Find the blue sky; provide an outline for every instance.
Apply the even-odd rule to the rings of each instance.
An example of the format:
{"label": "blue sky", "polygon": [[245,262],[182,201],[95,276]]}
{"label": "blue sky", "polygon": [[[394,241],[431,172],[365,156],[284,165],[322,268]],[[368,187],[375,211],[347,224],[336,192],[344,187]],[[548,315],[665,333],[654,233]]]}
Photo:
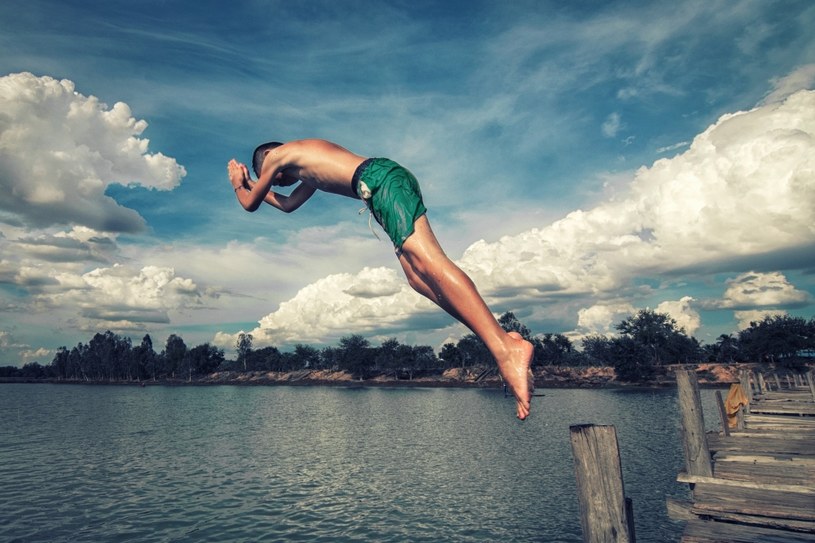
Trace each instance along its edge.
{"label": "blue sky", "polygon": [[769,312],[813,317],[815,309],[815,5],[808,1],[517,2],[167,2],[5,0],[0,5],[0,364],[49,363],[59,345],[72,346],[108,329],[138,340],[148,332],[158,348],[174,332],[192,346],[209,341],[230,351],[238,331],[253,332],[257,345],[332,344],[348,333],[438,347],[467,331],[408,289],[389,244],[372,236],[358,201],[320,194],[291,216],[269,208],[250,215],[239,208],[225,175],[225,164],[233,156],[244,162],[258,142],[315,137],[330,139],[364,156],[390,156],[419,177],[434,230],[450,256],[470,274],[496,314],[510,309],[535,332],[562,332],[577,342],[586,334],[614,332],[614,325],[642,307],[667,312],[692,335],[709,344]]}

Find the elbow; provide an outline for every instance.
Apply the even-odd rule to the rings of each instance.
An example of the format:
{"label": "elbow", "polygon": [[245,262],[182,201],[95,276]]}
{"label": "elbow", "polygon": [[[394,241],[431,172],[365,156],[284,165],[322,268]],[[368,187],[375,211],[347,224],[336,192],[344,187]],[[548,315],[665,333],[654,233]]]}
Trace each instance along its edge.
{"label": "elbow", "polygon": [[256,211],[260,207],[259,203],[251,203],[243,206],[246,211],[252,213]]}

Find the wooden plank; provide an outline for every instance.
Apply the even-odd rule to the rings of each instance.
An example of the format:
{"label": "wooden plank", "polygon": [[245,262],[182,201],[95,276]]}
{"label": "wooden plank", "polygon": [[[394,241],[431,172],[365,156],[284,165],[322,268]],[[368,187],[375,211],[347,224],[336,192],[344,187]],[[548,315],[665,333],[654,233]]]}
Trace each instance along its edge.
{"label": "wooden plank", "polygon": [[799,455],[815,455],[812,442],[808,440],[789,440],[781,438],[765,437],[743,437],[731,436],[727,437],[712,433],[707,436],[709,451],[732,451],[750,454],[761,453]]}
{"label": "wooden plank", "polygon": [[694,487],[693,492],[694,504],[691,510],[694,513],[715,516],[720,513],[735,514],[758,517],[753,521],[759,525],[766,523],[767,519],[774,519],[775,523],[789,520],[810,522],[815,531],[815,495],[808,494],[746,488],[735,488],[719,484],[698,483]]}
{"label": "wooden plank", "polygon": [[715,461],[714,466],[714,474],[716,478],[738,481],[747,481],[755,483],[778,484],[791,485],[811,488],[815,487],[815,463],[805,464],[795,464],[789,461],[772,463],[749,461]]}
{"label": "wooden plank", "polygon": [[681,472],[677,475],[677,481],[684,483],[695,484],[701,483],[729,487],[736,489],[747,488],[747,489],[764,490],[778,492],[786,492],[811,495],[815,498],[815,486],[795,485],[776,483],[769,483],[757,482],[753,480],[746,481],[740,480],[733,480],[717,477],[706,477],[691,475]]}
{"label": "wooden plank", "polygon": [[720,451],[713,456],[715,463],[734,462],[748,462],[756,464],[761,463],[785,465],[789,465],[791,469],[797,469],[801,467],[810,467],[815,466],[815,456],[807,455],[771,454],[767,453],[763,454],[749,453],[737,451]]}
{"label": "wooden plank", "polygon": [[687,522],[681,542],[686,543],[810,543],[815,542],[815,534],[801,533],[763,528],[752,526],[747,526],[725,522],[709,522],[697,520]]}

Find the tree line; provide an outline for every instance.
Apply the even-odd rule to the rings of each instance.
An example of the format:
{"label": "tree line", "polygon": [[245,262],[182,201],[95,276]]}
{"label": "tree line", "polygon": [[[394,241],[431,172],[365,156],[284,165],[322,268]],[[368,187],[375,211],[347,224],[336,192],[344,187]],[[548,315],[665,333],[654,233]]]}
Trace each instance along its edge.
{"label": "tree line", "polygon": [[[374,348],[362,335],[350,335],[340,339],[338,345],[319,348],[298,343],[291,352],[282,352],[274,346],[254,348],[251,334],[238,334],[235,359],[226,359],[223,350],[207,343],[189,348],[180,336],[171,334],[160,352],[156,352],[149,333],[135,347],[129,338],[107,331],[96,335],[86,344],[81,343],[70,349],[61,346],[48,366],[32,362],[21,367],[0,367],[0,377],[97,381],[141,381],[192,378],[218,371],[247,372],[251,371],[346,370],[359,379],[382,374],[407,379],[420,375],[439,373],[451,368],[480,368],[493,366],[494,362],[485,345],[472,333],[455,342],[445,344],[437,355],[431,347],[402,344],[390,338]],[[769,316],[734,335],[721,335],[713,345],[704,345],[686,334],[668,315],[646,309],[616,324],[617,336],[592,335],[583,339],[582,350],[577,350],[565,335],[548,333],[535,335],[509,311],[498,320],[504,330],[516,332],[534,345],[533,366],[612,366],[621,380],[634,382],[648,379],[667,364],[710,362],[765,362],[792,369],[815,357],[815,320],[786,316]]]}

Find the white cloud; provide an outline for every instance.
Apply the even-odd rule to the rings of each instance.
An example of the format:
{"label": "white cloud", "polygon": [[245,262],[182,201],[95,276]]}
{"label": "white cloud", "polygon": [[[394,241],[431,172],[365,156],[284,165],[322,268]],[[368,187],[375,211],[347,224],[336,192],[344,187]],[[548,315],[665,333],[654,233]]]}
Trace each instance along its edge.
{"label": "white cloud", "polygon": [[583,308],[578,311],[578,327],[579,331],[572,335],[575,337],[594,334],[607,335],[613,335],[616,331],[614,327],[622,320],[636,313],[636,309],[628,302],[619,302],[617,303],[607,303],[597,304],[588,308]]}
{"label": "white cloud", "polygon": [[768,104],[780,102],[800,90],[807,89],[811,89],[815,83],[815,64],[808,64],[800,67],[788,75],[773,81],[774,85],[773,90],[763,99],[762,104]]}
{"label": "white cloud", "polygon": [[146,266],[138,270],[117,264],[108,268],[99,268],[83,274],[59,273],[54,278],[54,285],[45,289],[33,299],[41,308],[58,307],[71,307],[77,310],[82,320],[78,327],[94,331],[104,328],[119,330],[143,330],[146,325],[170,323],[170,313],[187,309],[200,308],[209,300],[211,294],[198,287],[191,279],[176,276],[174,269],[151,266]]}
{"label": "white cloud", "polygon": [[658,313],[666,314],[676,321],[677,327],[682,330],[689,336],[693,336],[701,325],[701,319],[700,315],[693,307],[694,297],[686,296],[676,301],[665,301],[658,304],[655,310]]}
{"label": "white cloud", "polygon": [[736,278],[727,281],[728,286],[721,301],[717,305],[721,308],[749,309],[762,307],[769,308],[781,308],[806,303],[809,299],[808,293],[795,288],[781,272],[764,273],[748,272],[741,274]]}
{"label": "white cloud", "polygon": [[[278,310],[262,318],[257,329],[250,331],[258,345],[301,342],[312,343],[323,341],[327,337],[335,338],[376,327],[386,329],[390,326],[397,328],[406,315],[434,311],[435,306],[411,290],[404,279],[393,269],[381,268],[365,268],[356,275],[344,273],[330,275],[300,290],[294,298],[281,304]],[[230,346],[235,344],[235,335],[219,334],[214,341],[217,345]]]}
{"label": "white cloud", "polygon": [[[592,298],[620,295],[637,277],[694,268],[813,243],[815,234],[815,91],[799,91],[780,103],[767,104],[745,112],[725,115],[695,138],[689,149],[676,157],[663,159],[637,171],[628,189],[587,211],[576,210],[559,221],[490,243],[479,241],[468,248],[459,262],[491,304],[522,306],[577,296]],[[366,270],[355,276],[348,274],[329,276],[302,289],[295,297],[264,318],[253,334],[276,341],[293,339],[297,341],[409,320],[415,313],[427,311],[391,269]],[[671,305],[672,316],[684,327],[695,330],[700,325],[688,299]],[[379,287],[393,288],[371,297],[354,296],[348,287],[371,275],[378,275]],[[583,321],[602,331],[603,316],[583,313]]]}
{"label": "white cloud", "polygon": [[602,132],[605,136],[609,138],[614,137],[618,134],[622,127],[621,117],[619,113],[613,111],[602,124]]}
{"label": "white cloud", "polygon": [[741,330],[748,328],[752,322],[761,322],[765,317],[782,316],[787,315],[786,311],[780,310],[748,310],[746,311],[736,311],[735,316],[738,321],[738,329]]}
{"label": "white cloud", "polygon": [[95,97],[79,94],[71,81],[35,76],[29,73],[19,73],[0,77],[0,211],[26,225],[40,228],[62,224],[77,225],[108,232],[135,232],[144,228],[144,220],[133,210],[122,207],[104,193],[107,186],[116,183],[166,190],[176,187],[186,172],[175,160],[160,153],[148,153],[148,140],[140,137],[147,126],[147,122],[133,118],[129,106],[119,101],[110,109]]}

